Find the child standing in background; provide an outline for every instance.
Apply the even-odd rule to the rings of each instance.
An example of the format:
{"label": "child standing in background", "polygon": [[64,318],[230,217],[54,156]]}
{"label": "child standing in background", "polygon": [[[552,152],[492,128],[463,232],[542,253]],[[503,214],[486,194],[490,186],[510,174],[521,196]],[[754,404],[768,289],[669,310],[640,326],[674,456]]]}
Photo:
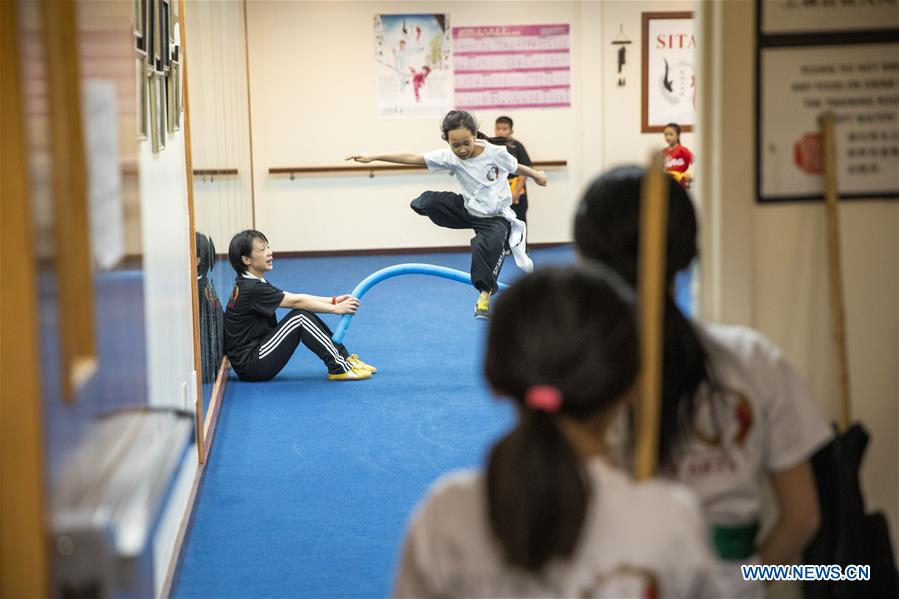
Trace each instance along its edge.
{"label": "child standing in background", "polygon": [[[495,138],[490,141],[500,145],[505,145],[520,164],[531,167],[532,163],[524,145],[518,140],[514,138],[513,121],[509,116],[499,116],[495,122]],[[528,200],[525,177],[514,174],[509,174],[509,181],[512,197],[512,209],[520,221],[527,223]]]}
{"label": "child standing in background", "polygon": [[671,176],[685,189],[689,188],[693,178],[692,173],[687,171],[694,162],[694,156],[688,149],[680,144],[681,127],[675,123],[669,123],[663,128],[664,136],[667,146],[663,151],[664,159],[664,170]]}
{"label": "child standing in background", "polygon": [[512,198],[507,178],[510,173],[531,177],[541,186],[548,184],[545,173],[520,164],[505,147],[486,143],[484,134],[479,132],[475,118],[469,112],[453,110],[447,114],[442,123],[442,137],[450,147],[422,154],[404,153],[350,155],[345,159],[365,163],[380,161],[413,165],[426,165],[430,171],[449,170],[455,175],[462,189],[462,193],[425,191],[410,204],[415,213],[429,217],[438,226],[455,229],[473,229],[476,235],[471,241],[472,258],[470,271],[472,282],[479,293],[475,308],[475,318],[485,319],[489,317],[489,297],[498,290],[497,280],[504,258],[504,248],[509,247],[517,265],[528,273],[533,269],[533,263],[526,253],[526,224],[518,219],[511,208]]}

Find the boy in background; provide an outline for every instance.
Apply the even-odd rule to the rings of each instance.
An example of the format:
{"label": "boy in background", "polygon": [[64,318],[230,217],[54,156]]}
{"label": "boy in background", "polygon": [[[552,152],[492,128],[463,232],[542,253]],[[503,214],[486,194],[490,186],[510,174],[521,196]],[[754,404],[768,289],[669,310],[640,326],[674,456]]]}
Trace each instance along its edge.
{"label": "boy in background", "polygon": [[[517,159],[519,163],[528,167],[533,165],[523,144],[513,137],[513,120],[507,116],[499,116],[495,122],[495,139],[490,140],[494,143],[506,146],[511,154]],[[520,221],[527,223],[526,216],[528,204],[526,185],[526,177],[510,174],[509,179],[512,195],[512,209]]]}

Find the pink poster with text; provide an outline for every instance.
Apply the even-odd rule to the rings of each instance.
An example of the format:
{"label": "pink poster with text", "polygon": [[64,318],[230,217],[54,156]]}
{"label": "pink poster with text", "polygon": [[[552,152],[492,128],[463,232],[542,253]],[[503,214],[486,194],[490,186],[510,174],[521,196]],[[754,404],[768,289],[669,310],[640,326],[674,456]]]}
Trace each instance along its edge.
{"label": "pink poster with text", "polygon": [[457,27],[452,28],[454,61],[455,103],[457,108],[466,109],[570,107],[570,45],[568,24],[545,25]]}

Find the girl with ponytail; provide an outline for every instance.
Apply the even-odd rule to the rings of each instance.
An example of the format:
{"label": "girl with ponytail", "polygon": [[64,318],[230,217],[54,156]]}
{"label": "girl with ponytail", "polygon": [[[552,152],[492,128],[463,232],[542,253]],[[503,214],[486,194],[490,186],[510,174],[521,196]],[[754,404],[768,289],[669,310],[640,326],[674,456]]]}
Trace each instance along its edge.
{"label": "girl with ponytail", "polygon": [[632,395],[638,368],[637,335],[628,291],[615,274],[598,266],[544,269],[522,278],[499,297],[488,335],[485,374],[496,395],[516,403],[518,424],[492,447],[485,472],[453,473],[438,481],[415,514],[409,528],[393,595],[400,597],[531,597],[629,596],[690,597],[707,592],[714,561],[697,501],[686,489],[658,481],[638,484],[605,461],[604,431]]}
{"label": "girl with ponytail", "polygon": [[[775,345],[755,331],[744,327],[714,325],[687,318],[677,307],[670,292],[665,303],[661,414],[658,461],[662,474],[691,486],[698,494],[711,527],[717,553],[725,562],[718,573],[728,581],[721,594],[730,597],[763,597],[762,583],[743,582],[739,565],[746,562],[780,564],[793,562],[816,531],[819,517],[817,496],[809,459],[832,435],[807,389]],[[580,256],[609,266],[632,285],[636,284],[642,168],[621,166],[602,175],[588,188],[578,208],[574,228],[575,242]],[[669,195],[666,270],[668,289],[672,291],[675,274],[689,266],[697,254],[697,221],[692,202],[685,190],[672,179],[668,181]],[[766,535],[758,536],[764,478],[770,481],[778,507],[778,520]],[[610,449],[628,459],[631,436],[623,420],[609,436]]]}

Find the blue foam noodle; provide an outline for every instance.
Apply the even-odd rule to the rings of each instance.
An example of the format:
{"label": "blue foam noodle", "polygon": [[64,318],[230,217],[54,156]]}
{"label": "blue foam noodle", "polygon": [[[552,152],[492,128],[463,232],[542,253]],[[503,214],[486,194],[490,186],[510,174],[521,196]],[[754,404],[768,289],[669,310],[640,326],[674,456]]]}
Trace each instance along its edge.
{"label": "blue foam noodle", "polygon": [[[367,277],[356,286],[350,294],[360,299],[373,287],[377,284],[393,277],[404,275],[423,275],[439,277],[470,285],[472,284],[469,273],[445,267],[420,263],[408,263],[395,265],[378,270]],[[332,338],[337,343],[342,343],[354,314],[344,314],[341,319]],[[498,283],[499,289],[505,289],[509,285],[502,283]]]}

